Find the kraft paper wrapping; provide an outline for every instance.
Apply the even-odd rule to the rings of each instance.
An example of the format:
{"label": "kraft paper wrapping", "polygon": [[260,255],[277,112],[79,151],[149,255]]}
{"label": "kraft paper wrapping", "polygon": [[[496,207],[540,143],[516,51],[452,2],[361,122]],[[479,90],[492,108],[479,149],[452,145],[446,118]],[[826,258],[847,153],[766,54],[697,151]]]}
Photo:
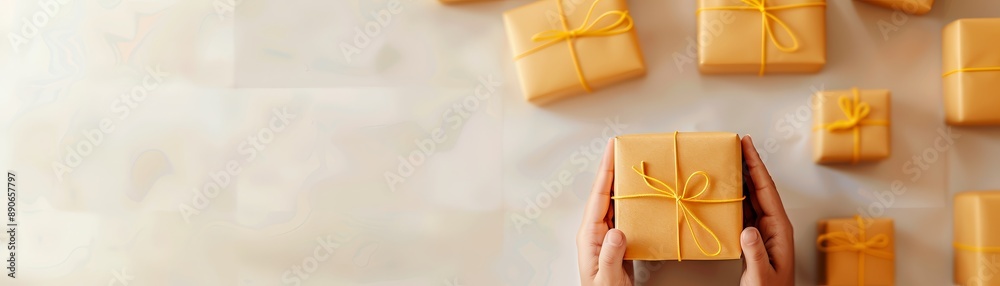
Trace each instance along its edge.
{"label": "kraft paper wrapping", "polygon": [[[587,83],[594,90],[629,79],[645,75],[646,69],[634,26],[630,31],[620,34],[602,36],[580,37],[572,39],[576,55]],[[525,98],[535,104],[543,104],[572,95],[586,92],[578,76],[569,46],[565,40],[515,60],[515,64]],[[518,56],[545,43],[531,40],[533,36],[541,32],[563,29],[559,16],[558,0],[542,0],[508,11],[504,13],[504,21],[513,56]],[[594,2],[590,0],[576,1],[562,0],[569,29],[577,29],[586,19],[589,9]],[[625,0],[599,0],[589,20],[592,22],[607,11],[629,11]],[[607,17],[594,25],[595,29],[614,24],[618,17]]]}
{"label": "kraft paper wrapping", "polygon": [[[860,269],[859,251],[820,251],[820,285],[836,286],[859,285],[859,269],[863,272],[863,281],[865,286],[882,286],[895,285],[895,262],[891,257],[887,259],[881,255],[864,254],[864,268]],[[883,247],[871,247],[872,251],[891,254],[895,254],[894,222],[890,219],[881,219],[861,218],[862,222],[867,225],[864,240],[869,242],[879,235],[886,235],[889,239],[886,245],[878,245]],[[819,223],[819,234],[827,234],[837,232],[845,232],[858,238],[859,228],[856,218],[827,219]]]}
{"label": "kraft paper wrapping", "polygon": [[921,15],[928,13],[932,8],[934,0],[859,0],[862,1],[896,10],[902,11],[908,14]]}
{"label": "kraft paper wrapping", "polygon": [[953,22],[943,29],[943,73],[949,73],[960,69],[979,68],[998,68],[992,71],[963,72],[946,75],[943,80],[945,101],[946,120],[949,125],[1000,125],[1000,95],[997,91],[1000,87],[1000,39],[1000,18],[988,19],[963,19]]}
{"label": "kraft paper wrapping", "polygon": [[[812,73],[820,71],[826,62],[826,6],[804,7],[771,11],[769,12],[785,23],[798,40],[798,50],[791,52],[786,52],[779,49],[769,36],[763,39],[762,14],[759,10],[703,10],[698,13],[699,64],[700,72],[708,74],[741,73],[760,73],[762,59],[761,44],[763,40],[766,46],[766,58],[765,73]],[[784,46],[793,47],[792,35],[773,19],[768,19],[775,39]],[[741,0],[698,0],[699,9],[730,6],[749,6]],[[767,0],[767,7],[807,3],[825,3],[825,0]]]}
{"label": "kraft paper wrapping", "polygon": [[[880,160],[889,157],[891,152],[891,119],[890,108],[891,102],[889,90],[859,90],[860,102],[867,103],[870,107],[870,111],[867,116],[860,121],[857,134],[851,129],[831,131],[822,127],[833,123],[849,119],[839,102],[842,97],[854,98],[853,90],[827,91],[818,92],[814,99],[814,161],[821,164],[836,163],[853,163],[856,146],[858,153],[858,162]],[[860,144],[855,146],[855,136],[857,136]],[[870,124],[881,122],[888,124]]]}
{"label": "kraft paper wrapping", "polygon": [[996,286],[1000,285],[1000,264],[996,263],[1000,260],[1000,207],[1000,191],[977,191],[956,194],[954,202],[954,240],[955,244],[954,265],[954,283],[961,285],[971,285]]}
{"label": "kraft paper wrapping", "polygon": [[[709,186],[698,199],[715,200],[738,199],[743,197],[741,164],[742,158],[740,139],[735,133],[678,133],[677,138],[677,157],[674,156],[674,134],[656,134],[620,136],[615,138],[615,165],[614,196],[623,196],[656,193],[632,167],[641,168],[644,161],[646,174],[672,187],[678,179],[679,189],[684,190],[685,181],[695,172],[702,171],[709,175]],[[688,216],[686,221],[678,222],[677,206],[674,199],[656,197],[615,199],[615,226],[625,234],[627,243],[625,260],[720,260],[739,259],[741,254],[739,240],[743,225],[742,202],[710,203],[683,203],[692,213],[717,235],[721,250],[711,235]],[[706,179],[695,175],[688,184],[684,197],[692,197],[702,190]],[[691,228],[707,253],[719,253],[715,256],[707,255],[700,250],[692,236]],[[680,238],[680,253],[677,252],[678,234]],[[675,170],[676,159],[679,167]]]}

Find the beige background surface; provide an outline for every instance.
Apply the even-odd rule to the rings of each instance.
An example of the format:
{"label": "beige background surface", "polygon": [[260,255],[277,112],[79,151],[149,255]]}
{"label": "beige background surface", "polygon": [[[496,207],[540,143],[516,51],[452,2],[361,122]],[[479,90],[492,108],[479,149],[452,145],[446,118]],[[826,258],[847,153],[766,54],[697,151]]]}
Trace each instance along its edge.
{"label": "beige background surface", "polygon": [[[682,131],[731,131],[754,136],[779,187],[796,229],[797,284],[812,285],[816,278],[814,245],[816,220],[862,213],[896,219],[897,281],[902,285],[951,285],[950,195],[961,190],[999,188],[1000,128],[948,129],[942,122],[940,28],[958,17],[1000,17],[1000,1],[939,0],[930,14],[918,17],[851,1],[830,1],[828,12],[829,65],[817,75],[701,76],[695,68],[695,1],[629,1],[649,70],[647,77],[541,108],[523,102],[502,27],[501,12],[529,2],[521,0],[445,5],[429,0],[400,0],[398,7],[381,0],[193,1],[0,1],[0,32],[23,36],[25,42],[0,44],[0,167],[17,171],[19,178],[19,277],[2,285],[303,285],[572,285],[578,283],[574,237],[604,141],[613,134]],[[811,162],[809,97],[815,90],[852,88],[886,88],[893,91],[893,156],[884,162],[854,166],[818,166]],[[645,285],[733,285],[741,262],[653,263],[637,269],[637,280]],[[366,27],[373,34],[351,54],[342,53]],[[24,24],[41,12],[48,19],[33,32]],[[897,180],[898,193],[888,196]]]}

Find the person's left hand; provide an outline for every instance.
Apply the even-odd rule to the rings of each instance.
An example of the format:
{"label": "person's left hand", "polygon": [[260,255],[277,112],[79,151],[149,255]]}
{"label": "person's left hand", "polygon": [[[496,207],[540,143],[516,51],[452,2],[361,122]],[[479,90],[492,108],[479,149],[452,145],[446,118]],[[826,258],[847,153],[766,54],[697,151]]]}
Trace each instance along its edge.
{"label": "person's left hand", "polygon": [[611,201],[612,184],[614,175],[614,140],[609,140],[589,199],[577,237],[578,259],[582,285],[633,285],[633,266],[631,262],[624,261],[625,245],[626,238],[621,231],[613,228],[614,211]]}

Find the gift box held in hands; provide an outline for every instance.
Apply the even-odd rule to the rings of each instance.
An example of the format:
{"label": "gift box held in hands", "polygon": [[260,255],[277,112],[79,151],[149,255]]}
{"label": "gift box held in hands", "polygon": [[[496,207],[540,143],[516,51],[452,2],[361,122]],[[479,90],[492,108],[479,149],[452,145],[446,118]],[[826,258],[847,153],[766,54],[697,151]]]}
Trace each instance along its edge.
{"label": "gift box held in hands", "polygon": [[1000,218],[1000,191],[961,192],[954,198],[954,233],[953,237],[955,250],[954,259],[954,284],[963,285],[1000,286],[1000,274],[987,275],[991,273],[996,273],[999,266],[996,262],[1000,260],[1000,223],[996,223]]}
{"label": "gift box held in hands", "polygon": [[591,91],[619,82],[644,75],[646,69],[636,34],[634,25],[625,0],[584,0],[580,1],[558,0],[541,0],[503,13],[505,26],[524,95],[529,102],[543,104],[572,95]]}
{"label": "gift box held in hands", "polygon": [[857,215],[853,218],[824,220],[819,223],[817,246],[820,252],[820,285],[837,286],[888,286],[895,285],[894,238],[894,225],[892,219],[866,219]]}
{"label": "gift box held in hands", "polygon": [[890,92],[886,90],[860,90],[856,89],[841,91],[821,91],[814,98],[814,158],[817,163],[855,163],[863,161],[874,161],[886,158],[891,154],[890,141]]}
{"label": "gift box held in hands", "polygon": [[809,73],[818,72],[826,64],[826,0],[698,0],[697,20],[699,45],[698,50],[700,72],[709,74],[726,73],[756,73],[760,75],[767,73]]}
{"label": "gift box held in hands", "polygon": [[947,123],[951,125],[1000,125],[1000,74],[1000,48],[996,47],[1000,36],[1000,18],[989,19],[961,19],[946,26],[943,33],[943,70],[944,102]]}
{"label": "gift box held in hands", "polygon": [[743,225],[742,156],[739,136],[733,133],[675,133],[664,134],[630,135],[615,137],[614,213],[615,227],[622,231],[627,239],[625,260],[717,260],[740,259],[741,251],[739,240]]}

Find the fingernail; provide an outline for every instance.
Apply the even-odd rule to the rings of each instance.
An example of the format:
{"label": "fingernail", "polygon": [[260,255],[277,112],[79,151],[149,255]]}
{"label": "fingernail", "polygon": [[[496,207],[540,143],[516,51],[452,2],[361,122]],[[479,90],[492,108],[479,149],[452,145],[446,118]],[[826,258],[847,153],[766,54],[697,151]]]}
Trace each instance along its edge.
{"label": "fingernail", "polygon": [[619,231],[609,231],[607,235],[606,236],[606,242],[614,246],[619,246],[623,244],[623,234]]}
{"label": "fingernail", "polygon": [[759,232],[755,227],[749,227],[744,231],[742,232],[741,239],[743,243],[747,245],[751,245],[757,243],[760,237]]}

